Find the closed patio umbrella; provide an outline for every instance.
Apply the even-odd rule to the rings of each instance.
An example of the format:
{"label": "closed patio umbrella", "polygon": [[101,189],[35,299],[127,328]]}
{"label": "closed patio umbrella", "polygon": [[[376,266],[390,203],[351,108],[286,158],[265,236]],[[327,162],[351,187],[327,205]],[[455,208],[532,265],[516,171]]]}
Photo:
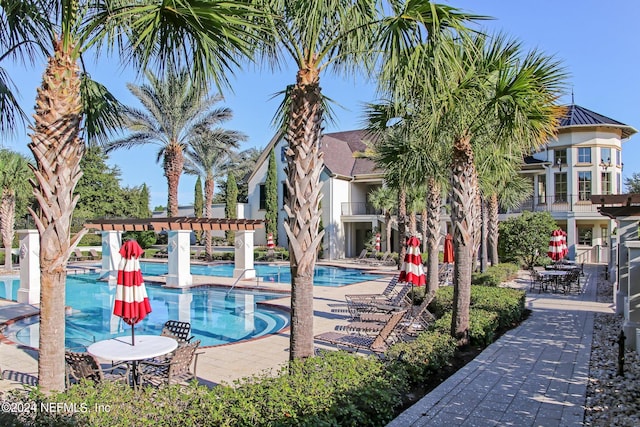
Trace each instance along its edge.
{"label": "closed patio umbrella", "polygon": [[119,266],[117,278],[116,296],[114,306],[113,314],[122,318],[125,323],[131,325],[132,329],[132,345],[135,345],[135,336],[134,334],[135,324],[144,319],[151,309],[139,264],[139,258],[144,252],[136,240],[129,240],[124,243],[119,251],[122,257]]}
{"label": "closed patio umbrella", "polygon": [[552,232],[551,237],[549,243],[549,247],[547,255],[554,261],[558,261],[562,259],[566,255],[568,251],[564,235],[566,235],[563,230],[557,229]]}
{"label": "closed patio umbrella", "polygon": [[448,233],[447,232],[445,239],[443,253],[443,262],[446,264],[450,264],[454,262],[454,253],[453,248],[452,235]]}
{"label": "closed patio umbrella", "polygon": [[407,250],[400,272],[398,282],[412,283],[412,305],[413,303],[413,286],[426,286],[426,276],[424,272],[420,250],[420,242],[417,237],[411,236],[407,243]]}

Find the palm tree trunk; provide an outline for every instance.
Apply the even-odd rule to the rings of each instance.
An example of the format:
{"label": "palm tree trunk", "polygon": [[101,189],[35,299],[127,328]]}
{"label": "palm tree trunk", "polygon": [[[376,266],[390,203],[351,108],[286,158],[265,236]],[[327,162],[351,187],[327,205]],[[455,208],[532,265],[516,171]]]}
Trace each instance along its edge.
{"label": "palm tree trunk", "polygon": [[[205,193],[205,207],[204,212],[206,218],[212,218],[212,204],[214,193],[214,179],[212,175],[208,175],[205,179],[204,191]],[[212,231],[208,230],[205,236],[205,256],[208,261],[212,260],[213,249],[212,240]]]}
{"label": "palm tree trunk", "polygon": [[499,233],[499,219],[498,198],[497,194],[493,194],[488,201],[488,214],[489,218],[488,225],[488,233],[489,249],[490,261],[493,266],[499,263],[498,247]]}
{"label": "palm tree trunk", "polygon": [[468,345],[469,314],[471,290],[471,277],[473,268],[477,237],[476,226],[478,206],[477,202],[478,192],[478,182],[474,162],[473,153],[469,136],[465,136],[455,142],[452,162],[451,217],[453,225],[453,238],[455,261],[453,273],[454,293],[454,299],[451,332],[452,336],[457,339],[460,345]]}
{"label": "palm tree trunk", "polygon": [[399,247],[398,251],[399,255],[398,261],[398,268],[400,269],[406,253],[406,190],[403,184],[401,184],[398,193],[398,226],[399,236],[398,241]]}
{"label": "palm tree trunk", "polygon": [[386,249],[387,251],[391,251],[391,246],[392,224],[392,218],[391,214],[389,210],[388,209],[385,213],[386,235]]}
{"label": "palm tree trunk", "polygon": [[2,193],[2,197],[0,203],[0,229],[2,233],[2,239],[4,247],[5,259],[5,270],[10,271],[12,267],[12,260],[11,251],[14,235],[15,213],[15,194],[11,191],[5,189]]}
{"label": "palm tree trunk", "polygon": [[182,146],[177,143],[171,143],[166,149],[164,160],[164,174],[167,179],[168,187],[168,216],[173,217],[178,216],[178,191],[179,181],[184,165],[184,156]]}
{"label": "palm tree trunk", "polygon": [[430,179],[427,203],[428,203],[427,216],[426,238],[427,242],[428,265],[427,274],[427,292],[435,292],[439,286],[438,270],[439,264],[440,229],[442,197],[440,185],[434,179]]}
{"label": "palm tree trunk", "polygon": [[481,224],[480,222],[481,229],[480,252],[480,271],[484,273],[487,269],[488,265],[488,254],[487,252],[488,248],[487,244],[488,232],[488,211],[487,204],[484,198],[481,198],[480,203],[481,209]]}
{"label": "palm tree trunk", "polygon": [[290,342],[290,360],[309,357],[314,354],[313,333],[313,278],[318,246],[322,239],[324,232],[319,232],[321,191],[320,176],[323,166],[323,156],[319,149],[321,136],[322,110],[318,71],[310,67],[299,71],[296,82],[291,91],[291,103],[286,136],[288,147],[286,154],[288,163],[286,184],[288,189],[289,197],[284,207],[288,218],[284,225],[289,241],[291,277],[291,319]]}
{"label": "palm tree trunk", "polygon": [[417,233],[417,216],[415,211],[411,211],[409,215],[409,228],[411,235],[416,235]]}
{"label": "palm tree trunk", "polygon": [[70,240],[70,230],[72,215],[79,196],[73,194],[76,185],[81,176],[80,163],[85,147],[79,136],[82,117],[82,108],[78,67],[72,56],[73,46],[63,48],[62,41],[54,45],[54,55],[50,57],[37,95],[30,147],[36,161],[34,189],[34,194],[40,206],[39,215],[30,209],[40,235],[40,255],[41,279],[39,352],[38,377],[40,389],[46,393],[65,388],[65,322],[64,309],[65,297],[66,265],[73,247],[86,231],[81,231]]}

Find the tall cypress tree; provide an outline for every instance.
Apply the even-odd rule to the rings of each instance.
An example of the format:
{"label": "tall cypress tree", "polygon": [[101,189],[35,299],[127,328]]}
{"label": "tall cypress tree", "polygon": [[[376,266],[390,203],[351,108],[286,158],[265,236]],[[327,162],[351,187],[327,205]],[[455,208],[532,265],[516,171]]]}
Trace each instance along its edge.
{"label": "tall cypress tree", "polygon": [[266,225],[265,225],[267,234],[271,233],[273,234],[274,242],[277,246],[277,231],[278,209],[278,200],[277,195],[278,187],[277,178],[276,159],[274,150],[272,150],[270,154],[267,175],[265,185],[266,196],[265,205],[266,213],[265,215]]}
{"label": "tall cypress tree", "polygon": [[[229,219],[233,219],[237,218],[237,206],[238,190],[235,177],[233,173],[229,173],[227,178],[226,193],[225,216]],[[226,233],[227,244],[234,245],[235,232],[228,230]]]}

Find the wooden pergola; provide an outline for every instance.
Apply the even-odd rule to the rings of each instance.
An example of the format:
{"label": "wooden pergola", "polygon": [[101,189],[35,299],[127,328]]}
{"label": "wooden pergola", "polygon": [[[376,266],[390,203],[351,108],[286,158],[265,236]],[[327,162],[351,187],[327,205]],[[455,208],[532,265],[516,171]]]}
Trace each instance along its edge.
{"label": "wooden pergola", "polygon": [[84,224],[85,228],[103,231],[177,231],[181,230],[198,231],[223,231],[230,230],[234,231],[247,230],[253,230],[264,227],[264,220],[238,219],[212,218],[176,217],[158,217],[141,219],[134,218],[128,219],[98,219],[89,221]]}

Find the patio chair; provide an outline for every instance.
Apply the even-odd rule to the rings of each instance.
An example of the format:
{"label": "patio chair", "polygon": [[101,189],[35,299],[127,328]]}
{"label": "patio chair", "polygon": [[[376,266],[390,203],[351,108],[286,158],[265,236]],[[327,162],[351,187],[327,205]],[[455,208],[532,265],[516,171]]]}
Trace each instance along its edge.
{"label": "patio chair", "polygon": [[130,371],[128,365],[124,363],[104,368],[100,365],[97,359],[91,354],[84,352],[75,352],[66,350],[65,354],[67,381],[67,387],[73,382],[78,382],[83,379],[91,380],[97,383],[107,381],[122,382],[128,384]]}
{"label": "patio chair", "polygon": [[201,340],[197,340],[180,346],[166,357],[165,361],[142,361],[138,364],[139,380],[140,385],[151,385],[157,387],[164,385],[179,384],[186,384],[188,381],[196,379],[197,359],[200,353],[196,352]]}
{"label": "patio chair", "polygon": [[173,338],[177,340],[179,344],[191,341],[194,336],[190,336],[191,324],[188,322],[184,322],[173,320],[167,320],[164,325],[160,336],[165,336]]}
{"label": "patio chair", "polygon": [[388,299],[393,295],[396,288],[399,277],[399,275],[394,275],[390,280],[386,287],[381,293],[375,294],[349,294],[345,295],[345,298],[356,299],[360,299],[379,298]]}
{"label": "patio chair", "polygon": [[168,248],[165,247],[156,252],[153,256],[156,258],[168,258]]}
{"label": "patio chair", "polygon": [[411,283],[405,283],[399,291],[394,295],[384,298],[378,297],[360,298],[356,295],[352,296],[344,295],[347,302],[347,308],[349,313],[353,319],[358,319],[362,313],[381,312],[388,312],[404,308],[409,304],[408,295],[412,288]]}
{"label": "patio chair", "polygon": [[394,313],[379,332],[374,336],[368,336],[355,333],[347,334],[336,332],[328,332],[316,335],[314,339],[318,341],[334,345],[339,349],[343,349],[352,352],[357,352],[360,350],[367,350],[376,353],[383,353],[389,345],[395,342],[394,335],[400,322],[405,314],[407,310],[401,310]]}
{"label": "patio chair", "polygon": [[[402,340],[408,336],[413,337],[419,332],[425,330],[429,323],[433,322],[436,318],[428,311],[428,306],[435,296],[435,292],[426,295],[420,306],[407,309],[405,315],[400,324],[402,331],[399,335]],[[335,329],[339,331],[372,333],[380,331],[391,318],[393,314],[383,313],[361,313],[359,321],[354,321],[344,325],[337,325]]]}
{"label": "patio chair", "polygon": [[360,254],[357,258],[351,259],[352,262],[358,262],[366,258],[368,252],[367,249],[363,249]]}
{"label": "patio chair", "polygon": [[89,258],[89,256],[85,256],[79,248],[76,248],[74,249],[73,260],[78,261],[88,260]]}
{"label": "patio chair", "polygon": [[101,259],[101,255],[94,249],[90,249],[89,251],[90,255],[90,259],[92,260],[96,260]]}

